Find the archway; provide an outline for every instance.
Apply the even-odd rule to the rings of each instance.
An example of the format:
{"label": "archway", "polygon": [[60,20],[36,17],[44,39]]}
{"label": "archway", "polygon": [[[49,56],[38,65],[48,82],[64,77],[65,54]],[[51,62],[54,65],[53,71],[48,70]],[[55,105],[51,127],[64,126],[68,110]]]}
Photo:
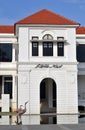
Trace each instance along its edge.
{"label": "archway", "polygon": [[56,113],[56,92],[57,94],[56,88],[56,84],[54,80],[50,78],[46,78],[42,80],[40,84],[40,113]]}

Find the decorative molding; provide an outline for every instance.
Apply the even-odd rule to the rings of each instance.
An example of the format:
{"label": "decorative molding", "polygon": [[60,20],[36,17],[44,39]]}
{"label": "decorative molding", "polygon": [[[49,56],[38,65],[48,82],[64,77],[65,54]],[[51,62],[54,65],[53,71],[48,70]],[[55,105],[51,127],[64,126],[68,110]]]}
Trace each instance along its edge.
{"label": "decorative molding", "polygon": [[[19,62],[16,64],[21,65],[31,65],[44,64],[48,64],[52,65],[56,63],[54,62],[50,63],[52,62],[40,62],[42,63],[38,62]],[[79,63],[75,61],[76,62],[57,62],[57,64],[68,65],[77,65]]]}
{"label": "decorative molding", "polygon": [[63,65],[61,64],[55,64],[51,65],[47,64],[38,64],[38,66],[37,64],[35,68],[62,68]]}

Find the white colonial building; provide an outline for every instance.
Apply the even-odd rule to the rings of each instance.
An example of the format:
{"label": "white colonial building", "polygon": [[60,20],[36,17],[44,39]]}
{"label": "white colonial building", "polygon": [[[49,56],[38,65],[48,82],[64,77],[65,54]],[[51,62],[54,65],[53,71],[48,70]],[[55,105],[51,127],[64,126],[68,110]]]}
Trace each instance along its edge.
{"label": "white colonial building", "polygon": [[13,112],[20,105],[25,103],[26,101],[30,101],[27,105],[27,113],[30,114],[50,113],[65,114],[69,114],[78,113],[78,106],[85,106],[85,27],[81,27],[79,23],[73,21],[54,13],[47,10],[42,10],[38,12],[19,21],[14,24],[14,26],[0,26],[0,106],[2,111],[9,111],[9,107]]}

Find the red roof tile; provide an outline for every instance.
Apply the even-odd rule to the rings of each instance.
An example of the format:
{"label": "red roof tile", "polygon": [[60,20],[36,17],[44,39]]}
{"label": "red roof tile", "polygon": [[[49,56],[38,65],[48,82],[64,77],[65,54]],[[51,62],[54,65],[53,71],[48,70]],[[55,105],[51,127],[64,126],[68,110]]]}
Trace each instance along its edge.
{"label": "red roof tile", "polygon": [[42,10],[38,12],[23,19],[15,23],[16,24],[50,24],[65,25],[78,25],[80,24],[76,22],[71,20],[59,15],[52,12],[44,9],[45,10]]}
{"label": "red roof tile", "polygon": [[83,27],[78,27],[76,30],[76,34],[85,34],[85,27],[81,26]]}
{"label": "red roof tile", "polygon": [[14,26],[0,26],[0,33],[14,33]]}

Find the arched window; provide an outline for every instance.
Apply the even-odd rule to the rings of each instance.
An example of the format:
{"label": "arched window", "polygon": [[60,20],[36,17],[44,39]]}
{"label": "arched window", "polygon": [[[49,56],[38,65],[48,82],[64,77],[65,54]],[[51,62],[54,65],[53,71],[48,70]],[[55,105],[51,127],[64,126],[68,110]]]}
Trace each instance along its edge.
{"label": "arched window", "polygon": [[43,40],[53,40],[53,37],[49,34],[47,34],[43,36]]}
{"label": "arched window", "polygon": [[47,34],[43,36],[43,41],[44,39],[43,44],[43,56],[53,56],[53,41],[52,43],[53,37],[49,34]]}

